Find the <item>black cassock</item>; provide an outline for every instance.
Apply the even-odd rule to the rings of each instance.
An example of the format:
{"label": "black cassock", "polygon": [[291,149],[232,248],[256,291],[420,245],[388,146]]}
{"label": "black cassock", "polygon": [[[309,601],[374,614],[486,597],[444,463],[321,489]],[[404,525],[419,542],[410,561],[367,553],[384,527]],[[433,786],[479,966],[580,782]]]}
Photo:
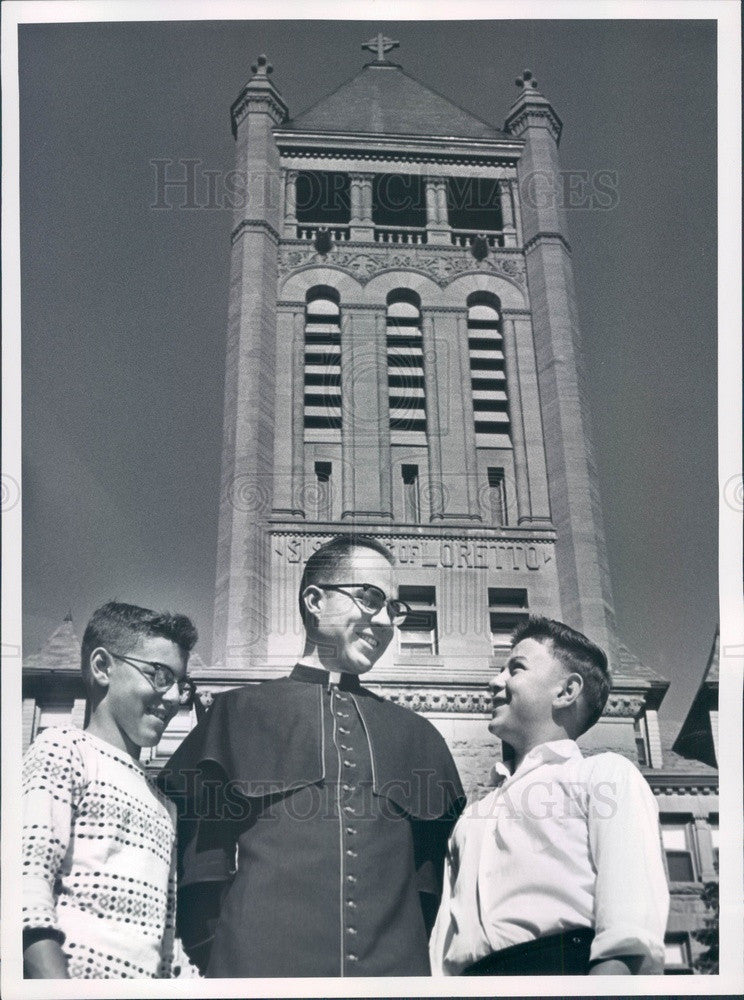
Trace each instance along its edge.
{"label": "black cassock", "polygon": [[297,664],[290,677],[219,694],[208,714],[191,732],[162,773],[159,782],[179,808],[179,873],[178,929],[187,950],[210,977],[355,976],[429,975],[428,936],[438,905],[447,838],[465,802],[455,764],[441,735],[427,720],[368,691],[350,674],[331,686],[327,673]]}

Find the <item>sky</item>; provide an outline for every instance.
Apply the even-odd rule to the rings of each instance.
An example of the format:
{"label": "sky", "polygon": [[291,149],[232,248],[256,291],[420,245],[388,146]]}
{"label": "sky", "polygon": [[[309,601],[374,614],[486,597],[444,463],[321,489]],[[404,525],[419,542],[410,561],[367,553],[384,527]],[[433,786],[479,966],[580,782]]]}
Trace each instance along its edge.
{"label": "sky", "polygon": [[110,598],[183,611],[193,616],[201,635],[197,651],[209,663],[215,567],[231,220],[229,208],[157,208],[156,161],[196,162],[198,178],[235,166],[229,111],[260,52],[274,65],[273,81],[294,116],[356,74],[371,56],[360,45],[380,30],[401,43],[392,56],[407,73],[499,128],[518,92],[513,79],[528,67],[562,119],[561,159],[564,170],[616,172],[618,193],[610,208],[571,208],[568,220],[599,480],[619,636],[638,657],[672,682],[661,717],[682,719],[702,676],[718,621],[716,413],[716,35],[713,21],[460,21],[248,21],[26,25],[20,27],[23,535],[23,653],[35,652],[70,610],[79,636],[94,608]]}

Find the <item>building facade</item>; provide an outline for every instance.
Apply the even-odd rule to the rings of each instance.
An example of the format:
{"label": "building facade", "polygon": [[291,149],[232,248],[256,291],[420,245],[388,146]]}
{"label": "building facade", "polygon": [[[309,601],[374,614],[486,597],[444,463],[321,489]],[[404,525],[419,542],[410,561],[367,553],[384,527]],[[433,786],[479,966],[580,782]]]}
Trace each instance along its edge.
{"label": "building facade", "polygon": [[[512,629],[532,611],[568,621],[609,651],[614,688],[602,721],[583,739],[587,750],[614,749],[640,764],[669,816],[667,843],[711,843],[714,818],[714,757],[701,785],[667,767],[681,747],[665,752],[657,713],[668,684],[632,656],[616,634],[588,412],[582,388],[581,345],[558,152],[562,122],[527,70],[519,79],[517,96],[501,130],[468,113],[409,76],[388,54],[397,44],[380,35],[364,45],[374,56],[355,77],[299,116],[291,117],[263,55],[231,109],[239,187],[232,227],[222,464],[212,658],[209,664],[191,658],[201,702],[177,718],[150,760],[153,769],[167,758],[218,690],[288,674],[302,647],[296,595],[304,562],[315,548],[338,533],[372,533],[395,554],[399,596],[413,608],[391,648],[369,676],[370,688],[429,717],[448,740],[469,792],[481,793],[499,746],[485,726],[490,710],[487,681],[505,660]],[[79,647],[68,619],[24,669],[24,740],[65,717],[81,725],[85,705],[78,670]],[[670,924],[678,967],[695,956],[690,932],[701,910],[679,904]],[[709,849],[689,850],[695,886],[712,873]]]}

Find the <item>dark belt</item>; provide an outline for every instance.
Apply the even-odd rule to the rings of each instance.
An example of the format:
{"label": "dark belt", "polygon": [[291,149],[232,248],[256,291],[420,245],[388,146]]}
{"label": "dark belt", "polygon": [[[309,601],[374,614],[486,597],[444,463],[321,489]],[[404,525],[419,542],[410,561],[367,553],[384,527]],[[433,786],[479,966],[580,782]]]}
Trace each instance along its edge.
{"label": "dark belt", "polygon": [[589,968],[589,956],[595,930],[591,928],[577,928],[512,946],[490,954],[465,968],[461,975],[477,976],[487,975],[587,975]]}

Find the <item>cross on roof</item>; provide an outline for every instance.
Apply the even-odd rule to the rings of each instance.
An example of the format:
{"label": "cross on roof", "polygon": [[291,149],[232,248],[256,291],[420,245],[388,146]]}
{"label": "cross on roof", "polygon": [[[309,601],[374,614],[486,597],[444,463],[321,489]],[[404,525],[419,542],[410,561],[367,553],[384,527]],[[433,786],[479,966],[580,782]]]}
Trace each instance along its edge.
{"label": "cross on roof", "polygon": [[367,49],[373,52],[376,52],[378,61],[385,61],[385,54],[392,49],[399,47],[400,43],[384,36],[382,32],[378,32],[377,36],[362,44],[362,49]]}
{"label": "cross on roof", "polygon": [[520,77],[516,78],[515,82],[518,87],[522,87],[523,91],[527,91],[531,89],[537,89],[537,83],[534,79],[532,73],[529,69],[525,69]]}

